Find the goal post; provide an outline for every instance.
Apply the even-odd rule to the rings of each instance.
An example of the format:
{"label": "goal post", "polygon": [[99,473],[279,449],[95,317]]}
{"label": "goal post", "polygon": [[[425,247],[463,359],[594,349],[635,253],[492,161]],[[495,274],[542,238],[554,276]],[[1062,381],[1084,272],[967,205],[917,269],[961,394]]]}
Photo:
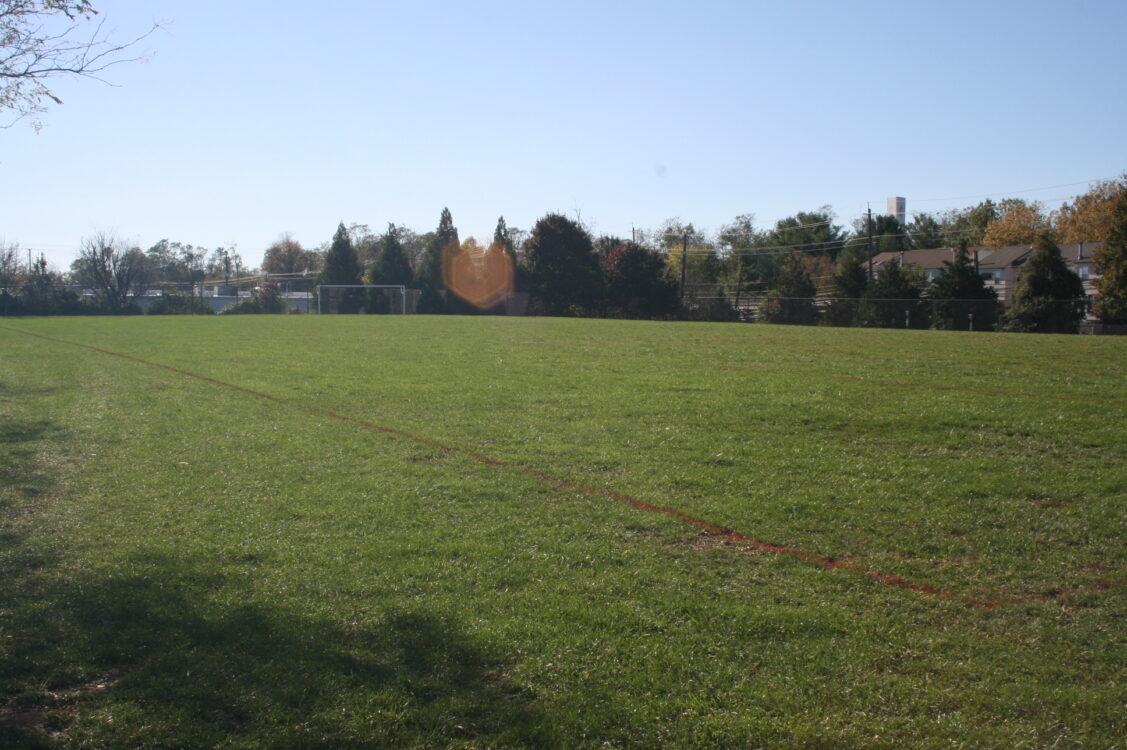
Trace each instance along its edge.
{"label": "goal post", "polygon": [[[362,284],[327,284],[315,286],[315,292],[317,299],[317,314],[324,314],[323,301],[325,297],[324,290],[340,289],[345,290],[386,290],[399,293],[394,297],[398,297],[400,304],[399,314],[408,314],[408,291],[406,285]],[[358,309],[367,307],[366,292],[356,292],[357,298],[350,300],[350,304],[356,305]],[[345,291],[345,295],[350,294]]]}

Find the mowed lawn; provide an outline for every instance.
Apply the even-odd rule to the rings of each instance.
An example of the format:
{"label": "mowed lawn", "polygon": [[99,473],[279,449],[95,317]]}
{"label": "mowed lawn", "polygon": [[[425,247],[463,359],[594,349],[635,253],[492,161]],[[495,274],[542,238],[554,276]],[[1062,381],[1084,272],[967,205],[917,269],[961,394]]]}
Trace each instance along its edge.
{"label": "mowed lawn", "polygon": [[289,317],[0,319],[0,747],[1056,747],[1123,747],[1127,723],[1127,339],[550,319],[294,316]]}

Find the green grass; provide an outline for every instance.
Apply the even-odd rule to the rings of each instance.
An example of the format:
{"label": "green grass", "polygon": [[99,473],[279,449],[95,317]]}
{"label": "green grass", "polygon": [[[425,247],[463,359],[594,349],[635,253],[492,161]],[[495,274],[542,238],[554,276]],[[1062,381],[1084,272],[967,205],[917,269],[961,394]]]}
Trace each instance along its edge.
{"label": "green grass", "polygon": [[[245,317],[0,320],[0,746],[31,747],[1122,747],[1127,730],[1127,440],[1127,341],[1105,338],[536,319],[392,317]],[[986,610],[711,537],[688,524],[602,497],[603,490],[676,510],[755,538],[1003,606]],[[96,347],[266,394],[271,399],[74,344]],[[339,418],[363,421],[439,443],[449,450]]]}

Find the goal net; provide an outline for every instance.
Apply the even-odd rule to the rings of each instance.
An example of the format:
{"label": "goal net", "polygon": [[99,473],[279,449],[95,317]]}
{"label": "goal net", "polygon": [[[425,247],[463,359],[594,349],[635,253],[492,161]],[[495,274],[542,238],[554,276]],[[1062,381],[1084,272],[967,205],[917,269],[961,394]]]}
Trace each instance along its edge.
{"label": "goal net", "polygon": [[321,314],[353,314],[357,313],[378,314],[411,314],[415,312],[420,291],[407,288],[403,285],[318,285],[315,289],[317,312]]}

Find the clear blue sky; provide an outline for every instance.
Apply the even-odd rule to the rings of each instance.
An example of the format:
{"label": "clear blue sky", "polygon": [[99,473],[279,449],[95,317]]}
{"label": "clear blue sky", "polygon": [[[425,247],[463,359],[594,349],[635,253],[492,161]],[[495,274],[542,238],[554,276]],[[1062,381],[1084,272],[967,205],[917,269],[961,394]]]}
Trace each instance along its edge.
{"label": "clear blue sky", "polygon": [[330,239],[338,221],[367,223],[380,232],[390,220],[421,232],[433,229],[446,205],[464,237],[490,238],[498,215],[524,230],[550,210],[581,216],[594,232],[625,235],[675,216],[712,232],[742,213],[755,213],[757,227],[828,203],[845,226],[869,205],[883,213],[887,196],[906,195],[910,212],[970,206],[981,196],[1038,198],[1053,206],[1085,189],[1084,181],[1121,175],[1127,160],[1127,2],[948,1],[940,2],[614,2],[438,2],[203,0],[94,0],[118,39],[141,33],[155,21],[164,27],[139,45],[150,59],[110,70],[111,87],[94,81],[59,81],[54,88],[66,104],[49,109],[40,134],[24,123],[0,132],[0,239],[42,252],[60,269],[68,266],[82,237],[104,229],[146,247],[162,238],[210,247],[235,243],[246,261],[257,266],[266,247],[286,231],[310,248]]}

